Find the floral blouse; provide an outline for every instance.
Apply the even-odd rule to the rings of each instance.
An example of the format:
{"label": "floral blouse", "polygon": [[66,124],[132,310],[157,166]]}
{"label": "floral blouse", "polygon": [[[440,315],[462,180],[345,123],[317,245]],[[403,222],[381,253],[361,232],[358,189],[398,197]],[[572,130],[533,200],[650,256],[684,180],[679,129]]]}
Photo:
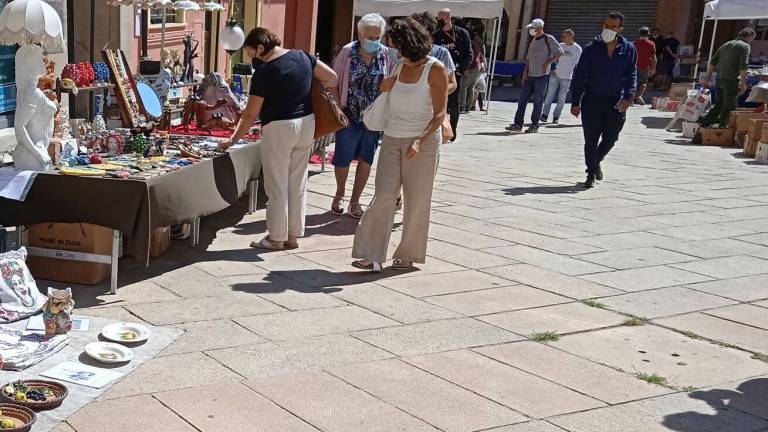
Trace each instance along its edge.
{"label": "floral blouse", "polygon": [[350,54],[350,77],[348,91],[347,104],[344,111],[348,118],[353,121],[361,121],[364,110],[376,99],[380,93],[379,86],[385,75],[386,65],[386,57],[381,49],[376,52],[370,64],[366,64],[360,52],[360,45],[357,41],[352,48]]}

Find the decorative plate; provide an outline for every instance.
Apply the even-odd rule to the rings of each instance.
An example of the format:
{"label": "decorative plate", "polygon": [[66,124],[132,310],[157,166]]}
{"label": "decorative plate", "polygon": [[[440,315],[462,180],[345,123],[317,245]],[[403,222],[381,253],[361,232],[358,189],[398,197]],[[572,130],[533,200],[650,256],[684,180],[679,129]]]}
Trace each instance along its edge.
{"label": "decorative plate", "polygon": [[151,333],[148,327],[140,324],[128,323],[114,323],[108,325],[103,328],[101,333],[103,337],[109,340],[122,343],[135,343],[145,341],[150,337]]}
{"label": "decorative plate", "polygon": [[94,342],[85,346],[85,353],[89,356],[98,361],[104,363],[123,363],[131,361],[134,356],[132,351],[124,346],[119,344],[108,342]]}

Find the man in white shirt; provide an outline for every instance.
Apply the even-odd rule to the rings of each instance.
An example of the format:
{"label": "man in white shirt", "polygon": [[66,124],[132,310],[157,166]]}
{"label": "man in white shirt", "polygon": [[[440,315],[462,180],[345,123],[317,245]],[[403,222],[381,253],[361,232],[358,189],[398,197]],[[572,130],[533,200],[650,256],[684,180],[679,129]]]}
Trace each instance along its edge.
{"label": "man in white shirt", "polygon": [[555,108],[552,123],[554,124],[558,123],[566,98],[572,77],[573,71],[578,62],[582,52],[582,47],[573,40],[575,35],[572,29],[568,29],[563,32],[562,38],[563,42],[559,44],[564,53],[559,59],[555,69],[550,76],[547,95],[544,103],[541,121],[546,122],[548,118],[553,101],[557,98],[557,104]]}

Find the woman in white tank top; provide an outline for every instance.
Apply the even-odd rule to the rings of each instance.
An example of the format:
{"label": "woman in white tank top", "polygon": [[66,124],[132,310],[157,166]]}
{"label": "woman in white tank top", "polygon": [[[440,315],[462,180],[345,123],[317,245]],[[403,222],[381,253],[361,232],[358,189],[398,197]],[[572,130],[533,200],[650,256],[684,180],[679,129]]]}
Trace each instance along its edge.
{"label": "woman in white tank top", "polygon": [[397,270],[411,269],[414,263],[425,263],[433,183],[438,165],[441,141],[440,127],[445,116],[448,93],[448,74],[443,64],[431,57],[432,39],[428,31],[413,18],[404,18],[395,22],[387,32],[387,36],[403,61],[402,68],[382,82],[381,90],[389,93],[389,116],[386,123],[375,179],[375,195],[356,232],[352,256],[360,260],[352,262],[355,268],[379,272],[387,258],[387,251],[397,206],[396,202],[402,188],[404,218],[402,239],[394,255],[393,268]]}

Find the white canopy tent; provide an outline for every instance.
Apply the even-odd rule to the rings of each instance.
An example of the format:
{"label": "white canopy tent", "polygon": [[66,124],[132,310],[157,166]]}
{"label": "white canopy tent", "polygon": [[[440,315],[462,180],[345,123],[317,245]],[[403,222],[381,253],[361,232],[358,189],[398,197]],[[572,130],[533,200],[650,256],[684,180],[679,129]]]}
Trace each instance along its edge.
{"label": "white canopy tent", "polygon": [[492,49],[489,61],[490,65],[487,96],[487,106],[486,115],[490,110],[491,101],[492,81],[495,71],[495,65],[497,54],[497,48],[503,12],[503,0],[354,0],[353,16],[362,16],[369,13],[378,13],[383,16],[389,17],[394,16],[406,16],[416,13],[428,11],[436,14],[440,9],[450,8],[453,16],[459,17],[493,19],[495,20],[493,28],[492,41]]}
{"label": "white canopy tent", "polygon": [[[768,0],[715,0],[705,4],[702,26],[699,41],[698,53],[700,54],[703,42],[704,30],[707,19],[714,21],[707,65],[710,64],[714,49],[715,37],[719,20],[743,20],[768,18]],[[694,81],[696,81],[698,74],[698,60],[694,73]]]}

